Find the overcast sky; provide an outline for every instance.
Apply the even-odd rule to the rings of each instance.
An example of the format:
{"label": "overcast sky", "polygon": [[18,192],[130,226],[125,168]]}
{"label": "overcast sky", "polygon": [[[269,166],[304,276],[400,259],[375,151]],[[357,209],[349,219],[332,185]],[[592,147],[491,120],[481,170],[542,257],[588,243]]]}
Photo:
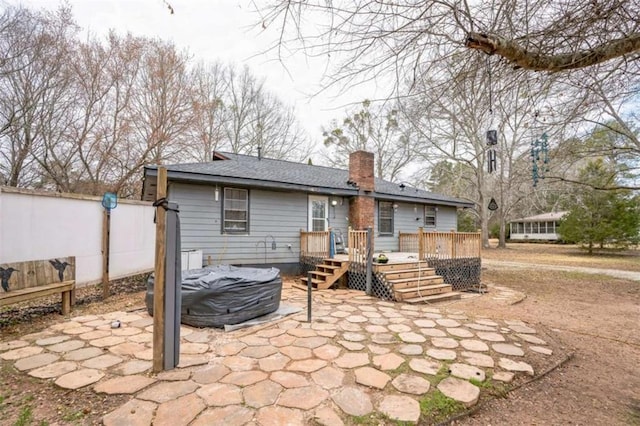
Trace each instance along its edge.
{"label": "overcast sky", "polygon": [[[318,143],[322,140],[320,128],[334,118],[341,119],[344,115],[344,105],[375,97],[371,87],[351,90],[336,97],[335,93],[324,92],[314,97],[309,97],[318,91],[323,73],[328,65],[325,59],[308,59],[301,53],[285,59],[284,64],[279,61],[275,53],[264,53],[277,37],[278,28],[263,29],[254,25],[260,18],[249,0],[168,0],[176,13],[171,14],[163,0],[66,0],[72,9],[77,23],[85,30],[97,36],[105,36],[110,28],[120,33],[130,32],[134,34],[171,40],[180,48],[186,48],[195,58],[210,61],[232,62],[241,65],[248,65],[256,77],[265,79],[267,88],[278,95],[283,102],[295,105],[298,117],[314,142]],[[14,2],[38,9],[58,7],[61,3],[56,0],[23,0]],[[258,5],[264,0],[255,0]]]}

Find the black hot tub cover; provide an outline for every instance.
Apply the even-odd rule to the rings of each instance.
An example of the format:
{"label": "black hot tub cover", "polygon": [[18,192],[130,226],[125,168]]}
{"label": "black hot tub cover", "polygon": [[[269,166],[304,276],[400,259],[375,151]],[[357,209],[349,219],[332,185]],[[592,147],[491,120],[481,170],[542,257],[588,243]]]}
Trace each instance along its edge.
{"label": "black hot tub cover", "polygon": [[[227,265],[220,265],[201,269],[182,271],[181,298],[182,296],[181,323],[197,327],[222,327],[226,324],[237,324],[276,311],[279,306],[281,296],[282,282],[279,269],[273,268],[260,268],[238,267]],[[149,277],[147,284],[147,291],[145,301],[149,314],[153,316],[153,291],[154,279],[153,274]]]}

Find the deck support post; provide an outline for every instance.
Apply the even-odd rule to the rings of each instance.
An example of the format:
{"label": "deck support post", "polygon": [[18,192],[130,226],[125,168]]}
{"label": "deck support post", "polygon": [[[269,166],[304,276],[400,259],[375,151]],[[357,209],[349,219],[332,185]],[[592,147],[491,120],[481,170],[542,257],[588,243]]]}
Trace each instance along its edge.
{"label": "deck support post", "polygon": [[370,296],[372,293],[372,273],[373,251],[373,231],[371,227],[367,227],[366,254],[366,294]]}
{"label": "deck support post", "polygon": [[311,324],[312,318],[312,276],[313,276],[311,271],[309,271],[307,275],[307,322]]}

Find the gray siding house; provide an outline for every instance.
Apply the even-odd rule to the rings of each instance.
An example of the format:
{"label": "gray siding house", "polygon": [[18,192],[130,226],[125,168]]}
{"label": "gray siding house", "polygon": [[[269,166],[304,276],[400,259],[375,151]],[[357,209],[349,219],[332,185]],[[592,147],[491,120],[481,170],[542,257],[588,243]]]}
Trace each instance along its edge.
{"label": "gray siding house", "polygon": [[[179,205],[181,225],[181,242],[183,250],[202,250],[204,264],[271,265],[290,273],[297,271],[300,259],[300,231],[326,231],[329,227],[344,236],[345,244],[349,225],[354,229],[374,228],[374,247],[377,252],[399,250],[399,232],[415,232],[421,226],[428,230],[449,231],[457,229],[457,209],[473,207],[471,203],[375,178],[373,172],[373,154],[361,150],[350,155],[350,170],[345,170],[229,153],[215,153],[212,162],[168,165],[168,198]],[[143,200],[152,201],[156,199],[157,166],[149,166],[144,169]]]}

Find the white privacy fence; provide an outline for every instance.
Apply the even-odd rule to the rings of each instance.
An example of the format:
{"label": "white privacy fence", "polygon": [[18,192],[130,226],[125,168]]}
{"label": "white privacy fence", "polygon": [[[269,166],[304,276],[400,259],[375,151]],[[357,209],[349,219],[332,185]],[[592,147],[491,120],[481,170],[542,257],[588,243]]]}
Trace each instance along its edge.
{"label": "white privacy fence", "polygon": [[[72,256],[76,257],[76,281],[78,285],[101,282],[102,276],[103,208],[99,197],[70,194],[47,193],[6,187],[0,187],[0,264]],[[151,203],[127,200],[119,200],[117,208],[111,211],[110,254],[109,277],[113,279],[153,270],[154,264],[155,239],[154,210]]]}

